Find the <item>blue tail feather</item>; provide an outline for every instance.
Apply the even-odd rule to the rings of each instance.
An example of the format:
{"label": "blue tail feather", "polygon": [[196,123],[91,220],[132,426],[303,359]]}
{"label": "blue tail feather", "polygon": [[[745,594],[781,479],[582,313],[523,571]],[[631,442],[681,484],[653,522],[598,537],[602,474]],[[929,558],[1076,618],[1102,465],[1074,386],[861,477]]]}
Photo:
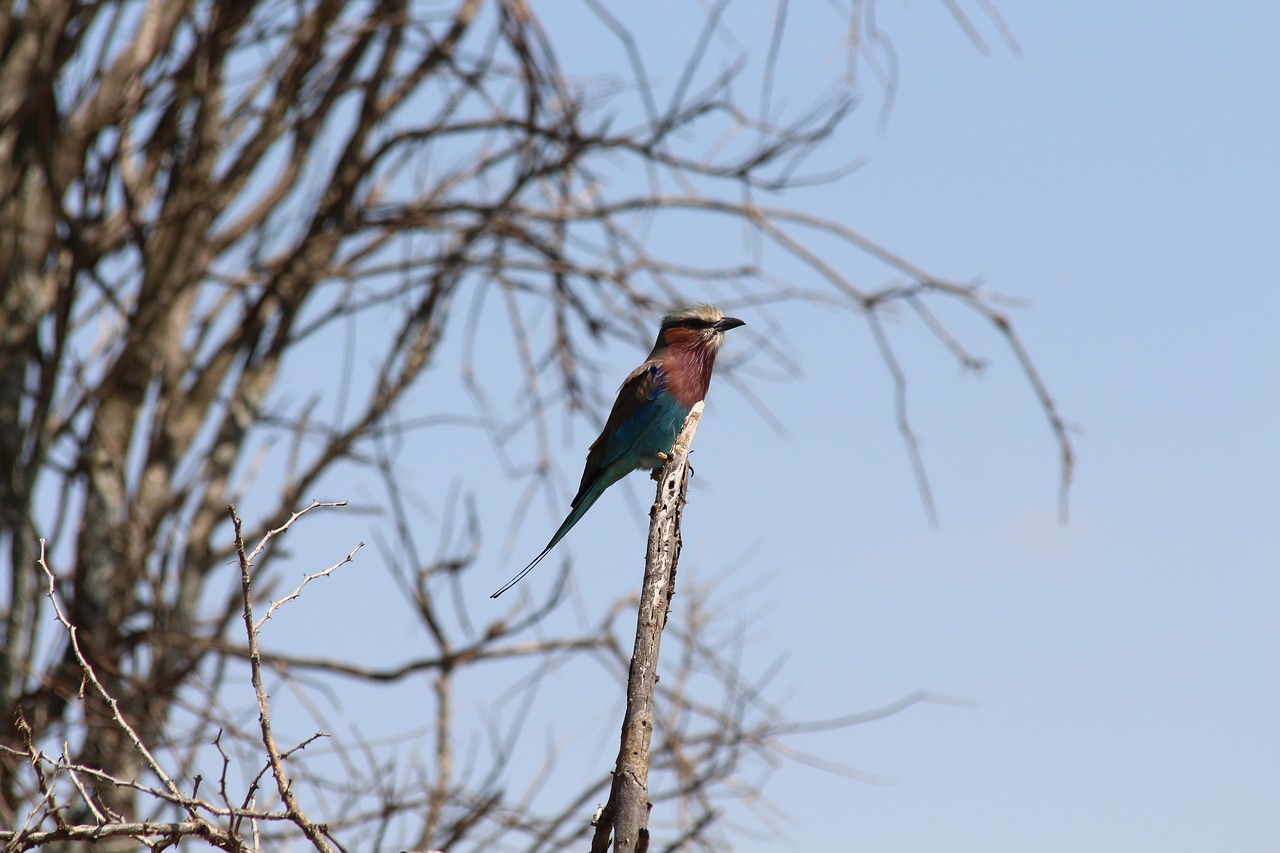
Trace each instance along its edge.
{"label": "blue tail feather", "polygon": [[546,557],[549,552],[553,549],[582,517],[613,480],[598,488],[592,488],[586,491],[579,502],[572,510],[560,526],[544,549],[523,569],[513,578],[491,595],[492,600],[497,598],[521,580]]}

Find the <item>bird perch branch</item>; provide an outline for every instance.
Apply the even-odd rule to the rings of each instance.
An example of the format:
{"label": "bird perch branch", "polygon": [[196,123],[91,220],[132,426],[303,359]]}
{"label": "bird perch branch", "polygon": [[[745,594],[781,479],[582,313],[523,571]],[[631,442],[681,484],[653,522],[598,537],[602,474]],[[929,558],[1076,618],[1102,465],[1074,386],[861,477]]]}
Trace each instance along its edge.
{"label": "bird perch branch", "polygon": [[666,624],[670,600],[674,594],[676,568],[681,547],[680,523],[690,474],[687,455],[705,405],[700,401],[692,408],[659,475],[656,498],[652,508],[642,592],[639,607],[635,645],[628,679],[627,704],[622,727],[621,742],[608,801],[597,818],[592,853],[605,853],[608,849],[611,829],[616,853],[637,853],[648,848],[648,772],[661,633]]}

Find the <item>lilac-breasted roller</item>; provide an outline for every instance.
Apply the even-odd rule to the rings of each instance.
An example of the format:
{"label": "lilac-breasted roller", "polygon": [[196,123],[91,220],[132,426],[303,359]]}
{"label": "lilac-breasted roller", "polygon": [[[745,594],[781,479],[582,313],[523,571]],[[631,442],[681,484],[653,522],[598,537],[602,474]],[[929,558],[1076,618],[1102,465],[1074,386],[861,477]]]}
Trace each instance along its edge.
{"label": "lilac-breasted roller", "polygon": [[715,306],[699,303],[664,316],[654,347],[646,360],[625,379],[599,437],[590,446],[579,490],[571,503],[571,511],[544,548],[520,573],[490,597],[497,598],[529,573],[576,524],[607,488],[633,470],[661,468],[693,406],[706,397],[715,359],[728,330],[746,324],[740,319],[726,316]]}

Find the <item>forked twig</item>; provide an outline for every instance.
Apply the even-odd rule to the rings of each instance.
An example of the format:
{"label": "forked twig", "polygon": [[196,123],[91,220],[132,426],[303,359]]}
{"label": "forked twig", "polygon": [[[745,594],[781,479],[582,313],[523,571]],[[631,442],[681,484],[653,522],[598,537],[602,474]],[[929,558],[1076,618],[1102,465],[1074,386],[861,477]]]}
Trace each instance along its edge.
{"label": "forked twig", "polygon": [[226,507],[234,526],[235,546],[240,570],[244,620],[252,682],[257,700],[262,740],[276,785],[289,820],[296,824],[315,848],[323,853],[332,853],[333,849],[326,839],[324,826],[315,824],[303,813],[294,796],[291,783],[283,765],[284,760],[274,740],[268,700],[262,679],[260,650],[258,644],[258,628],[253,621],[251,582],[252,559],[262,552],[271,538],[281,533],[306,512],[322,504],[314,501],[311,505],[297,512],[281,527],[268,532],[250,555],[246,553],[241,521],[233,506]]}

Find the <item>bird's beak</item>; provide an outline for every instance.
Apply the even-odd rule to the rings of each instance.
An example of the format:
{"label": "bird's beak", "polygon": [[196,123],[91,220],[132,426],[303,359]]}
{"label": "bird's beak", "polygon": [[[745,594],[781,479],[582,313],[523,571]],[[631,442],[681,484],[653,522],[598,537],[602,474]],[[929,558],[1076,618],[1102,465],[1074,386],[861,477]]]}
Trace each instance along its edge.
{"label": "bird's beak", "polygon": [[740,319],[732,317],[724,317],[714,325],[716,331],[722,333],[734,328],[746,325],[744,321]]}

